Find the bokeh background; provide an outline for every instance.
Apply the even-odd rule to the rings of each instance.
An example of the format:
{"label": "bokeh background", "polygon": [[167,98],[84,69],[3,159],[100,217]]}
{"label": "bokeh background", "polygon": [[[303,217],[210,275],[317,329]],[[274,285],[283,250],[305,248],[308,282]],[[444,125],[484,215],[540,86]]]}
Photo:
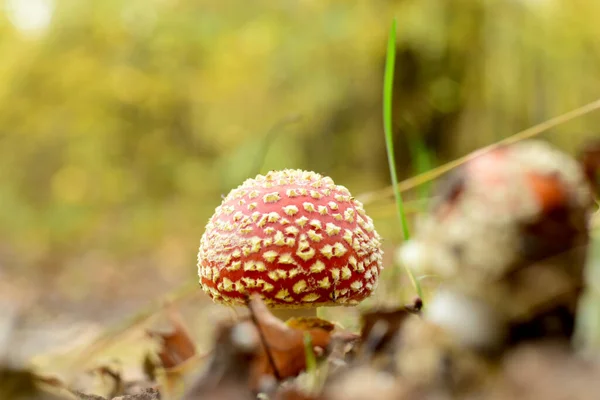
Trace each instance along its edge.
{"label": "bokeh background", "polygon": [[[381,0],[359,1],[335,0],[99,0],[0,0],[0,288],[4,297],[26,298],[37,306],[27,314],[38,324],[72,327],[76,320],[110,325],[196,277],[196,251],[205,224],[224,194],[250,176],[278,168],[305,168],[328,175],[357,195],[390,185],[382,125],[382,85],[387,35],[393,17],[398,20],[394,113],[394,135],[400,179],[410,177],[600,97],[600,2],[587,0]],[[600,114],[590,114],[545,133],[544,137],[572,154],[599,130]],[[391,197],[366,205],[386,243],[388,258],[402,236]],[[384,293],[402,292],[395,300],[407,300],[414,293],[402,277],[385,283]],[[417,210],[430,189],[427,185],[406,195],[410,210]],[[195,307],[208,301],[200,295]]]}

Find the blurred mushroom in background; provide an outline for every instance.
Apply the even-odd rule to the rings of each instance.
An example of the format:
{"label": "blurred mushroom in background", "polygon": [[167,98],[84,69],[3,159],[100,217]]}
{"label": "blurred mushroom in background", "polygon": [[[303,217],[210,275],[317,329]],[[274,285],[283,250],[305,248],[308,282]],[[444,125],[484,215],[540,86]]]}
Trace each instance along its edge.
{"label": "blurred mushroom in background", "polygon": [[580,161],[583,166],[586,176],[595,193],[596,197],[600,196],[600,139],[595,139],[597,140],[587,142],[581,151]]}
{"label": "blurred mushroom in background", "polygon": [[542,338],[551,338],[569,341],[573,333],[575,314],[579,298],[584,286],[583,273],[589,236],[589,225],[594,203],[591,189],[581,164],[571,157],[542,141],[528,140],[482,153],[447,177],[438,188],[435,201],[430,210],[418,223],[415,236],[398,250],[397,256],[401,262],[421,274],[433,274],[442,278],[443,286],[426,306],[425,313],[427,320],[442,327],[463,345],[478,350],[500,350],[504,345]]}

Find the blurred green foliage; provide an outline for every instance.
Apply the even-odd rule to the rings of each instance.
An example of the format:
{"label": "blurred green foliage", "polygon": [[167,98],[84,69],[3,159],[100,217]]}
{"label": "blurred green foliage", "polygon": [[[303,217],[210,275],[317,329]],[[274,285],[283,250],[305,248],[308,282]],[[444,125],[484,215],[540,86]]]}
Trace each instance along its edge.
{"label": "blurred green foliage", "polygon": [[[381,117],[381,94],[387,32],[393,16],[399,19],[394,102],[394,139],[401,178],[467,152],[553,116],[600,97],[599,2],[586,0],[452,0],[380,0],[353,2],[342,0],[241,1],[237,0],[106,0],[100,1],[54,0],[51,22],[47,29],[34,34],[18,29],[8,7],[0,17],[0,251],[2,268],[45,268],[55,272],[92,252],[101,266],[143,256],[166,270],[182,269],[187,276],[195,274],[195,250],[205,224],[223,194],[257,172],[286,167],[306,168],[326,174],[355,193],[385,186],[389,181]],[[586,135],[597,135],[598,115],[592,115],[554,130],[548,137],[572,152]],[[392,211],[376,220],[379,230],[388,240],[400,239],[400,230]]]}

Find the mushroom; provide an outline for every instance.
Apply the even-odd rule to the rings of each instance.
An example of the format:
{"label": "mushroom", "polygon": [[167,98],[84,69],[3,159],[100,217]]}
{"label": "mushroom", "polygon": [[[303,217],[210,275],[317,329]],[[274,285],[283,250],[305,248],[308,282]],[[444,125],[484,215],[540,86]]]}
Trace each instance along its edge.
{"label": "mushroom", "polygon": [[[504,325],[511,340],[520,340],[527,335],[553,335],[570,337],[574,328],[573,320],[584,281],[584,269],[589,239],[589,222],[593,206],[591,191],[582,167],[575,159],[543,141],[529,140],[506,146],[479,155],[443,180],[431,209],[419,222],[416,233],[396,254],[399,261],[421,274],[433,274],[444,278],[445,289],[437,292],[429,302],[426,318],[438,323],[470,343],[488,342],[494,344],[500,342],[499,325]],[[480,337],[472,341],[474,333]]]}
{"label": "mushroom", "polygon": [[353,306],[370,296],[377,286],[379,275],[383,267],[380,237],[374,227],[372,219],[366,215],[363,205],[353,197],[345,187],[335,184],[331,178],[309,171],[288,169],[269,173],[247,180],[228,194],[210,219],[201,240],[198,255],[198,272],[202,289],[216,302],[232,306],[243,306],[251,293],[258,293],[274,314],[283,319],[295,316],[315,316],[317,307],[330,306]]}

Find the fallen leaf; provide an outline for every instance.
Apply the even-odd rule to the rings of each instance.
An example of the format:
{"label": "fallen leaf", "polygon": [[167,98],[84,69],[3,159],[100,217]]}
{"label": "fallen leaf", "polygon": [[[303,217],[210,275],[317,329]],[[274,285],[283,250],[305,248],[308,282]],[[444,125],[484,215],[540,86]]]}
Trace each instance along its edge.
{"label": "fallen leaf", "polygon": [[159,340],[161,346],[158,352],[158,356],[161,362],[161,366],[166,369],[174,368],[196,355],[196,347],[186,327],[180,314],[173,308],[169,308],[166,315],[173,329],[169,332],[163,332],[147,331],[148,335],[153,338]]}
{"label": "fallen leaf", "polygon": [[146,379],[152,382],[156,381],[157,374],[156,369],[157,371],[157,366],[152,353],[146,353],[142,362],[142,370]]}
{"label": "fallen leaf", "polygon": [[60,382],[52,378],[44,378],[36,375],[28,369],[11,368],[6,366],[0,366],[0,399],[23,400],[35,399],[38,400],[51,400],[72,399],[73,397],[63,389]]}
{"label": "fallen leaf", "polygon": [[272,314],[258,296],[253,296],[248,303],[252,318],[257,327],[262,340],[262,351],[260,357],[255,361],[253,373],[253,387],[258,388],[262,376],[272,376],[279,381],[296,376],[306,369],[306,358],[304,340],[304,333],[307,332],[310,336],[315,354],[324,354],[330,343],[333,324],[329,324],[317,319],[308,319],[303,322],[292,322],[291,327]]}
{"label": "fallen leaf", "polygon": [[179,311],[171,305],[166,310],[166,317],[171,328],[166,332],[162,332],[151,330],[147,330],[147,335],[159,342],[159,348],[156,354],[147,354],[144,360],[143,369],[147,376],[155,378],[161,388],[161,392],[170,396],[176,396],[183,391],[185,376],[196,368],[200,359],[197,353],[195,345]]}
{"label": "fallen leaf", "polygon": [[363,325],[361,333],[362,352],[377,353],[381,351],[389,345],[396,336],[405,321],[414,311],[408,307],[402,307],[402,308],[390,310],[381,310],[369,312],[362,315]]}
{"label": "fallen leaf", "polygon": [[35,374],[34,379],[41,384],[60,389],[66,388],[66,386],[63,381],[58,378],[59,377],[51,376],[36,375]]}
{"label": "fallen leaf", "polygon": [[257,330],[253,323],[247,320],[236,323],[228,322],[222,322],[217,328],[215,344],[209,361],[203,373],[197,378],[183,397],[184,400],[252,400],[257,397],[250,387],[252,367],[256,359],[260,357],[261,351],[260,341]]}
{"label": "fallen leaf", "polygon": [[331,341],[329,346],[330,352],[328,358],[328,362],[331,368],[330,369],[333,373],[337,368],[346,366],[356,355],[357,348],[360,344],[361,335],[355,333],[346,331],[340,331],[338,332],[333,332],[331,336]]}
{"label": "fallen leaf", "polygon": [[307,331],[311,329],[322,329],[328,332],[332,332],[336,326],[331,322],[320,318],[314,317],[295,317],[287,320],[286,325],[291,328],[300,330]]}
{"label": "fallen leaf", "polygon": [[111,388],[109,398],[124,394],[124,382],[122,377],[121,372],[109,366],[104,365],[93,369],[92,371],[100,375],[101,377],[110,381],[110,386]]}

